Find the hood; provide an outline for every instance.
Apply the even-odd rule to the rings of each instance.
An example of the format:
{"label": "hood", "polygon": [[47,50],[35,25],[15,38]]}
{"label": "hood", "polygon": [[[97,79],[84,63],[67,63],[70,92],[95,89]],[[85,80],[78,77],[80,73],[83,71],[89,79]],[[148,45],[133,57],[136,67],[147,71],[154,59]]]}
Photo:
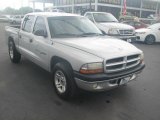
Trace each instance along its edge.
{"label": "hood", "polygon": [[128,55],[141,53],[141,51],[131,44],[121,40],[115,38],[102,36],[103,37],[91,37],[75,38],[57,39],[58,40],[54,39],[54,42],[61,44],[66,45],[70,47],[75,47],[73,48],[79,49],[86,52],[102,58],[105,59],[107,59],[115,57],[119,57]]}
{"label": "hood", "polygon": [[121,23],[111,22],[112,23],[106,22],[108,23],[97,23],[97,25],[100,25],[107,28],[111,28],[124,29],[134,29],[132,26]]}
{"label": "hood", "polygon": [[137,33],[142,32],[147,32],[151,30],[148,28],[140,28],[142,29],[137,29],[136,31]]}

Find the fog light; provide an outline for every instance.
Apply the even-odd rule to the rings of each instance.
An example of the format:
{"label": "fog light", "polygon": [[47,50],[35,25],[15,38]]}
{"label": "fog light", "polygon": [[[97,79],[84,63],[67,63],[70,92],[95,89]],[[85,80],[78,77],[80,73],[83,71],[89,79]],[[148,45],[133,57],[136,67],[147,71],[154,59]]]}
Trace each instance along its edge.
{"label": "fog light", "polygon": [[94,83],[93,86],[93,88],[97,88],[98,84],[96,83]]}

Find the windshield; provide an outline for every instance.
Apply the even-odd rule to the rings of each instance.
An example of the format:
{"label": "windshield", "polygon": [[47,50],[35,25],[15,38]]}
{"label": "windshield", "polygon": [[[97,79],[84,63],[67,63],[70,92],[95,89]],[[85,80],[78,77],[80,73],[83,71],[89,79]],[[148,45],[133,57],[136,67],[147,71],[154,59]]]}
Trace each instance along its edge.
{"label": "windshield", "polygon": [[63,16],[61,17],[49,17],[48,20],[49,27],[52,39],[53,38],[59,38],[72,37],[85,36],[89,36],[102,35],[101,31],[88,19],[84,17],[78,16]]}
{"label": "windshield", "polygon": [[94,18],[96,22],[118,22],[118,21],[112,14],[108,13],[93,13]]}

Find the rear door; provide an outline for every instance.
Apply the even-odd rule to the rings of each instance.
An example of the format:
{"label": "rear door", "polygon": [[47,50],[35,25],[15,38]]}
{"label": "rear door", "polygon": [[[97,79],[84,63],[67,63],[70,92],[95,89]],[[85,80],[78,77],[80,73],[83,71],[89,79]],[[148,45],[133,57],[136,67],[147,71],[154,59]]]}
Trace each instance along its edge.
{"label": "rear door", "polygon": [[23,22],[22,27],[19,33],[19,48],[22,54],[24,54],[26,57],[31,58],[32,54],[30,50],[29,51],[30,44],[33,40],[33,36],[31,31],[33,30],[33,25],[35,17],[36,16],[31,15],[27,15],[29,16],[26,16]]}

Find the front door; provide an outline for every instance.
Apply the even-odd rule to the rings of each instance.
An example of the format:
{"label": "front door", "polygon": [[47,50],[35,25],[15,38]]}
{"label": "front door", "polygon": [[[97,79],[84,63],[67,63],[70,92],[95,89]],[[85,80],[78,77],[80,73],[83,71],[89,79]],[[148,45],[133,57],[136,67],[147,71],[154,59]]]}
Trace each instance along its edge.
{"label": "front door", "polygon": [[49,41],[46,27],[45,20],[43,17],[37,17],[35,23],[32,34],[33,34],[34,38],[33,36],[33,40],[31,44],[30,42],[30,50],[33,54],[33,56],[35,60],[35,62],[45,69],[47,70],[48,68],[48,62],[49,64],[48,57],[48,51]]}

